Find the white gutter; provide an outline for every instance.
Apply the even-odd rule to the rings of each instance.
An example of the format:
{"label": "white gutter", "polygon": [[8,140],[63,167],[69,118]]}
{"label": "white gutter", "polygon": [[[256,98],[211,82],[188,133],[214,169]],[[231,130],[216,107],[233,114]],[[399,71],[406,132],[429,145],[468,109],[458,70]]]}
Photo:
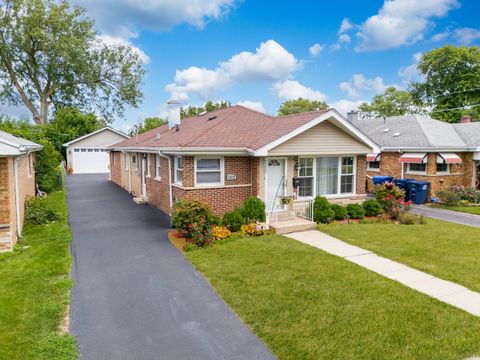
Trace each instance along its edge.
{"label": "white gutter", "polygon": [[183,148],[176,147],[174,148],[145,147],[112,147],[108,150],[112,151],[133,152],[139,152],[152,153],[156,154],[161,151],[163,154],[167,153],[172,155],[177,154],[187,155],[206,154],[204,153],[223,155],[253,155],[254,151],[250,149],[246,148]]}
{"label": "white gutter", "polygon": [[169,200],[170,210],[173,206],[173,198],[172,179],[171,162],[171,158],[165,155],[160,152],[158,152],[158,155],[162,157],[167,159],[168,163],[169,177]]}
{"label": "white gutter", "polygon": [[13,168],[14,174],[15,196],[16,214],[17,236],[19,238],[22,234],[22,228],[20,218],[20,203],[18,175],[18,165],[19,159],[17,156],[14,161]]}
{"label": "white gutter", "polygon": [[383,147],[381,148],[382,152],[391,152],[396,151],[400,152],[405,151],[431,152],[475,152],[477,148],[466,148],[450,147],[452,148],[446,147],[439,148],[429,147]]}

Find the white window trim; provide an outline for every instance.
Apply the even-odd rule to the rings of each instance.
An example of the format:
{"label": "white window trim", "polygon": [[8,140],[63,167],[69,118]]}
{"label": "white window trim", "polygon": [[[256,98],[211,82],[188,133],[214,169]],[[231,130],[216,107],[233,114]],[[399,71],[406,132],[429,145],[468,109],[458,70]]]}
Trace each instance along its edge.
{"label": "white window trim", "polygon": [[[297,193],[297,198],[300,199],[310,199],[315,197],[316,189],[316,184],[317,180],[316,173],[316,157],[314,156],[299,156],[297,161],[300,161],[300,159],[312,159],[312,168],[313,182],[312,187],[313,185],[313,196],[299,196]],[[299,175],[299,172],[300,168],[298,168],[296,176],[300,178],[307,178],[309,177],[304,177]]]}
{"label": "white window trim", "polygon": [[[342,155],[338,157],[338,184],[337,195],[352,195],[356,193],[356,161],[357,157],[353,155]],[[344,193],[341,192],[341,179],[342,175],[345,176],[353,176],[352,183],[352,192]],[[341,174],[342,158],[351,157],[352,157],[353,159],[352,169],[352,173],[345,174]]]}
{"label": "white window trim", "polygon": [[[155,177],[154,179],[158,181],[161,181],[161,159],[160,155],[156,154],[155,157]],[[160,172],[159,170],[160,167]]]}
{"label": "white window trim", "polygon": [[372,163],[371,161],[367,161],[367,171],[376,172],[380,172],[380,165],[381,167],[380,161],[374,161],[379,163],[379,168],[371,168],[370,165]]}
{"label": "white window trim", "polygon": [[[183,163],[183,158],[182,160],[182,168],[177,168],[177,160],[178,158],[182,158],[181,156],[174,156],[174,184],[181,185],[183,184],[183,176],[184,174],[183,169],[184,164]],[[182,172],[182,182],[179,181],[177,177],[177,170],[181,170]]]}
{"label": "white window trim", "polygon": [[[224,186],[224,157],[216,156],[200,156],[194,158],[194,183],[195,187],[207,187]],[[202,183],[198,184],[197,181],[197,161],[204,159],[219,159],[220,161],[220,182],[214,183]],[[216,171],[205,171],[208,172],[218,172],[218,170],[214,170]]]}
{"label": "white window trim", "polygon": [[129,155],[127,153],[123,154],[125,155],[125,171],[129,171],[130,166],[129,162],[130,163]]}
{"label": "white window trim", "polygon": [[411,171],[410,168],[410,164],[413,164],[411,163],[407,163],[406,162],[407,166],[406,174],[419,175],[426,175],[427,171],[428,165],[427,163],[423,163],[425,164],[425,171]]}
{"label": "white window trim", "polygon": [[436,169],[436,175],[447,175],[451,174],[451,168],[452,164],[446,163],[447,167],[447,171],[437,171]]}

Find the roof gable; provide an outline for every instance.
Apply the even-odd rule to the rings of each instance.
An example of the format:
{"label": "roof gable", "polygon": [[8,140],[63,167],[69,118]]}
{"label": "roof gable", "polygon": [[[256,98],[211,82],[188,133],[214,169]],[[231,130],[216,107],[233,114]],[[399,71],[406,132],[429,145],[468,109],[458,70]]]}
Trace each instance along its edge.
{"label": "roof gable", "polygon": [[102,128],[91,133],[82,136],[64,144],[63,145],[64,147],[69,146],[86,139],[104,132],[109,131],[121,137],[128,139],[130,137],[129,136],[111,127],[107,126],[107,127]]}
{"label": "roof gable", "polygon": [[41,150],[42,146],[38,144],[28,140],[0,130],[0,155],[17,155],[31,151],[36,151]]}

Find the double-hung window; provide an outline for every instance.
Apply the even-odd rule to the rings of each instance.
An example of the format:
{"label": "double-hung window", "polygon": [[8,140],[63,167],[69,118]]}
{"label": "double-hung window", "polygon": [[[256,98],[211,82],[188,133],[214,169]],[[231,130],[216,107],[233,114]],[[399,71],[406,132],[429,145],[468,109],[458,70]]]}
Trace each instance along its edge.
{"label": "double-hung window", "polygon": [[155,158],[155,179],[160,180],[161,178],[161,162],[160,155],[156,155]]}
{"label": "double-hung window", "polygon": [[344,194],[345,193],[353,193],[354,175],[354,157],[341,157],[341,164],[340,187],[340,193]]}
{"label": "double-hung window", "polygon": [[314,177],[313,166],[314,158],[298,158],[298,173],[297,175],[299,179],[298,194],[299,197],[310,197],[314,196]]}
{"label": "double-hung window", "polygon": [[444,163],[437,163],[436,168],[436,173],[439,174],[449,174],[450,172],[450,164]]}
{"label": "double-hung window", "polygon": [[174,179],[175,183],[180,184],[184,183],[183,182],[183,161],[181,156],[175,156],[174,161]]}
{"label": "double-hung window", "polygon": [[195,158],[195,184],[200,186],[223,185],[223,158]]}
{"label": "double-hung window", "polygon": [[346,156],[342,157],[318,157],[316,160],[316,195],[332,195],[349,194],[354,192],[355,172],[355,161],[353,156]]}
{"label": "double-hung window", "polygon": [[426,168],[427,164],[425,163],[408,163],[407,166],[408,166],[407,171],[407,173],[418,174],[425,174],[426,172]]}

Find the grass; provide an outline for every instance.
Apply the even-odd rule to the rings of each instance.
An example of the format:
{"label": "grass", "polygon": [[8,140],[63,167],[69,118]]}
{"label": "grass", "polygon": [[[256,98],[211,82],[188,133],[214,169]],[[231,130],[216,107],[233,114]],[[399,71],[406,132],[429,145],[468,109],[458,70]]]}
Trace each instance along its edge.
{"label": "grass", "polygon": [[427,223],[422,225],[374,224],[358,224],[342,225],[338,224],[320,225],[318,229],[337,238],[369,250],[381,255],[400,262],[444,279],[464,285],[475,291],[480,291],[480,228],[476,228],[427,218]]}
{"label": "grass", "polygon": [[66,200],[65,191],[49,194],[48,200],[51,204],[61,215],[61,220],[45,225],[28,225],[24,227],[23,238],[16,246],[14,252],[0,255],[0,359],[64,360],[77,358],[76,340],[72,336],[60,333],[60,326],[65,317],[69,302],[69,291],[73,284],[69,274],[70,270],[70,254],[69,247],[71,235],[68,225]]}
{"label": "grass", "polygon": [[480,206],[448,206],[439,204],[437,205],[432,205],[432,207],[448,210],[466,213],[476,215],[480,215]]}
{"label": "grass", "polygon": [[271,235],[255,238],[245,238],[221,243],[205,249],[191,251],[186,253],[187,258],[206,276],[219,294],[279,359],[461,359],[480,354],[480,318],[475,317],[327,253],[285,237]]}

